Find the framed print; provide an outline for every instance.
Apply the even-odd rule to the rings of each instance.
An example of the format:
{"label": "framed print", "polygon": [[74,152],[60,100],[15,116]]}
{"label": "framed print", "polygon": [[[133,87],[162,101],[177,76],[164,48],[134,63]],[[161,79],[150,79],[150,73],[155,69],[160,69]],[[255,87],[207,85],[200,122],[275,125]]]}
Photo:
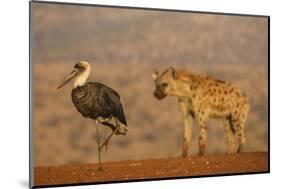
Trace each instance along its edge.
{"label": "framed print", "polygon": [[269,173],[269,24],[269,16],[202,12],[126,7],[31,1],[30,6],[30,187],[45,187],[155,180],[262,173]]}

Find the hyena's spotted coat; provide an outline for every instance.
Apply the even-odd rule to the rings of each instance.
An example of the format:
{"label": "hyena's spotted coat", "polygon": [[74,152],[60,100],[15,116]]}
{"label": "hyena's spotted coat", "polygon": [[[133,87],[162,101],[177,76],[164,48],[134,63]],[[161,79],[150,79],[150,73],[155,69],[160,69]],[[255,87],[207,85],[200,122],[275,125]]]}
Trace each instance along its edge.
{"label": "hyena's spotted coat", "polygon": [[156,98],[161,99],[168,95],[178,97],[179,104],[184,117],[184,138],[182,154],[183,156],[187,156],[189,146],[192,134],[193,120],[197,118],[200,130],[199,139],[199,154],[204,156],[206,143],[206,123],[208,118],[218,118],[223,119],[226,135],[228,139],[228,148],[227,152],[230,153],[240,152],[242,150],[242,146],[245,142],[244,126],[249,110],[249,103],[248,98],[244,92],[236,85],[229,82],[224,81],[205,76],[190,73],[184,70],[175,70],[174,68],[170,67],[160,74],[156,70],[153,74],[156,87],[154,94]]}

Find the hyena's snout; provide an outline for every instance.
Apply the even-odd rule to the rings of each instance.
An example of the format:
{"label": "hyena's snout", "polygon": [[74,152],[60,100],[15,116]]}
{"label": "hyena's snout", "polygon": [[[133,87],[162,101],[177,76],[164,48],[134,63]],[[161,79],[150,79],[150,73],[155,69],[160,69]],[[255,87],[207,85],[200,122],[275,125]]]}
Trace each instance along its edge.
{"label": "hyena's snout", "polygon": [[159,89],[155,89],[154,93],[153,93],[155,97],[159,100],[160,100],[166,97],[168,95],[166,94]]}

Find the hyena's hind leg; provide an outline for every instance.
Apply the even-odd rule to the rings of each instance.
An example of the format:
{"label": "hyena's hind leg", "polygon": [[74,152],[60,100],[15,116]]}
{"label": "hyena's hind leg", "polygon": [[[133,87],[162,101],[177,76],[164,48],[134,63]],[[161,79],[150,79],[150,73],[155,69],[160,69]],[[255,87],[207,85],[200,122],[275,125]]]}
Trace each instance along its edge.
{"label": "hyena's hind leg", "polygon": [[236,142],[234,126],[233,125],[231,116],[226,117],[228,118],[223,119],[223,122],[226,135],[228,141],[227,154],[235,153],[236,152],[235,148],[236,146]]}
{"label": "hyena's hind leg", "polygon": [[244,129],[244,123],[243,123],[239,121],[234,121],[235,133],[235,135],[237,139],[238,143],[236,152],[238,153],[242,152],[243,148],[244,144],[245,146],[246,141]]}
{"label": "hyena's hind leg", "polygon": [[239,112],[234,112],[233,121],[233,125],[235,129],[235,135],[238,141],[237,152],[239,153],[243,151],[243,148],[246,142],[245,131],[245,121],[246,121],[249,110],[249,105],[247,104],[245,104],[240,110]]}

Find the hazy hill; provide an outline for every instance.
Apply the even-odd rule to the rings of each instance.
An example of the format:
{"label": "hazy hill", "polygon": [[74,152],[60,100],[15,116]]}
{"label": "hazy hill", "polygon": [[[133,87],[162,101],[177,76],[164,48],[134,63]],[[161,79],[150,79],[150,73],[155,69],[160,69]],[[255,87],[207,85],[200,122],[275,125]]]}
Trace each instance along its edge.
{"label": "hazy hill", "polygon": [[75,6],[65,5],[35,4],[34,11],[34,33],[35,61],[39,61],[43,63],[60,62],[71,63],[80,59],[84,59],[106,63],[128,62],[147,63],[181,63],[192,62],[193,64],[202,63],[206,64],[219,63],[239,63],[254,64],[267,62],[267,18],[262,18],[235,16],[228,16],[204,14],[197,14],[177,12],[167,12],[110,8]]}

